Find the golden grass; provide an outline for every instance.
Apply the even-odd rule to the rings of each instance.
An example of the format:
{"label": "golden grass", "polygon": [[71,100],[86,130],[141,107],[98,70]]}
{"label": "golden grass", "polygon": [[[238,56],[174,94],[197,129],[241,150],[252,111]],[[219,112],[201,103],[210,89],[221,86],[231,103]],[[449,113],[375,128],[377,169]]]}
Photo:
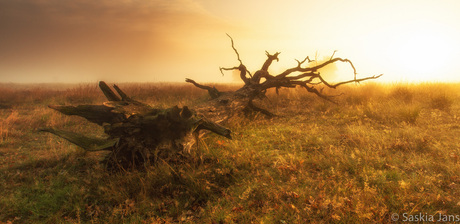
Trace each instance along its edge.
{"label": "golden grass", "polygon": [[[181,164],[160,163],[144,172],[109,173],[98,163],[101,153],[87,153],[63,140],[47,134],[37,132],[38,128],[48,126],[94,135],[103,136],[101,128],[80,118],[64,116],[47,108],[47,104],[99,104],[105,100],[95,84],[68,85],[64,87],[42,86],[0,85],[0,115],[0,189],[2,193],[0,200],[0,222],[29,223],[239,223],[391,223],[391,214],[399,214],[400,220],[420,214],[437,218],[460,215],[460,105],[459,84],[430,83],[416,84],[366,84],[344,86],[329,94],[344,94],[335,98],[339,105],[326,102],[300,89],[283,89],[278,96],[272,91],[268,92],[268,100],[259,103],[281,116],[268,120],[262,117],[251,119],[236,117],[226,125],[234,132],[232,141],[210,134],[202,140],[189,160]],[[131,96],[137,100],[161,107],[177,105],[196,105],[207,101],[207,92],[186,84],[132,84],[119,84]],[[235,86],[216,86],[235,90]]]}

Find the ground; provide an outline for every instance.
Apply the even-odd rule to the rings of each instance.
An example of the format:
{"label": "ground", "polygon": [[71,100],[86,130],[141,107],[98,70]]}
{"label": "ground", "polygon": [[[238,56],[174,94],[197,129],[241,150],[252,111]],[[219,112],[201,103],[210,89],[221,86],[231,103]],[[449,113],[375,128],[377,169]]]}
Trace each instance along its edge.
{"label": "ground", "polygon": [[[279,116],[269,119],[264,116],[234,117],[224,124],[233,131],[233,140],[210,134],[201,139],[187,160],[173,164],[164,162],[143,171],[108,172],[98,161],[104,156],[100,153],[88,152],[50,134],[37,132],[38,128],[49,126],[66,130],[102,136],[101,128],[81,118],[62,115],[46,106],[50,104],[100,104],[105,100],[96,83],[64,86],[0,85],[0,192],[0,223],[237,223],[364,223],[375,222],[392,223],[391,217],[400,221],[435,220],[460,221],[460,103],[459,84],[378,84],[370,83],[339,87],[334,94],[344,93],[335,98],[337,105],[323,100],[301,89],[281,90],[279,96],[272,92],[267,93],[268,98],[258,103]],[[186,105],[192,108],[208,101],[207,92],[186,84],[120,84],[127,94],[140,101],[159,107],[182,106]],[[239,86],[215,86],[222,90],[235,89]]]}

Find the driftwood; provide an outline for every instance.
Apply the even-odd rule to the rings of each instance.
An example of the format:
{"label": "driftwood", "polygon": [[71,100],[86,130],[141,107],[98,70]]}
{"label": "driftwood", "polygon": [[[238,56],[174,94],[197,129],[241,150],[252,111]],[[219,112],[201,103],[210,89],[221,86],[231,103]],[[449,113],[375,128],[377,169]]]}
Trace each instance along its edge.
{"label": "driftwood", "polygon": [[99,87],[109,101],[101,105],[90,105],[68,106],[50,105],[49,107],[67,115],[76,115],[84,118],[103,127],[105,132],[109,137],[104,139],[85,136],[81,134],[50,128],[40,129],[61,137],[89,151],[106,150],[110,152],[105,160],[109,168],[119,168],[142,167],[146,165],[153,164],[160,159],[169,160],[180,157],[189,152],[196,140],[200,130],[207,130],[230,139],[231,135],[230,130],[199,115],[194,111],[185,106],[183,108],[175,107],[164,109],[155,108],[129,98],[118,86],[113,85],[119,96],[115,94],[105,82],[100,82]]}
{"label": "driftwood", "polygon": [[[381,77],[383,74],[361,78],[357,78],[357,71],[350,59],[334,58],[335,51],[329,60],[310,66],[307,64],[315,62],[308,57],[301,61],[297,60],[297,66],[288,69],[276,75],[270,74],[269,68],[274,61],[279,61],[279,52],[272,54],[265,52],[267,57],[261,68],[252,74],[243,63],[231,37],[227,34],[231,41],[231,45],[236,55],[239,62],[238,66],[224,68],[224,67],[219,68],[223,76],[225,71],[235,70],[239,71],[239,75],[244,84],[242,87],[234,92],[228,93],[221,92],[215,88],[200,84],[189,78],[185,80],[199,88],[207,90],[212,100],[209,104],[214,108],[218,108],[219,114],[229,114],[235,111],[242,111],[246,113],[256,112],[261,113],[270,117],[274,115],[267,110],[257,107],[254,103],[254,99],[261,99],[265,98],[265,94],[268,89],[275,88],[277,93],[280,88],[292,88],[301,87],[323,99],[333,103],[332,96],[323,94],[317,87],[334,89],[342,85],[352,83],[356,83]],[[353,70],[354,74],[353,79],[333,84],[325,80],[318,70],[336,62],[343,62],[349,64]]]}

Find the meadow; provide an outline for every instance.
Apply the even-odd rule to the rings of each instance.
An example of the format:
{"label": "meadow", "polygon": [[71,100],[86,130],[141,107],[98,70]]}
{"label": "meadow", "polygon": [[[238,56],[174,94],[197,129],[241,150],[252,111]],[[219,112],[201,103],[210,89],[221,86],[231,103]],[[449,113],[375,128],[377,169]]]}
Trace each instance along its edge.
{"label": "meadow", "polygon": [[[0,223],[395,223],[392,218],[401,221],[427,221],[431,218],[443,221],[460,221],[460,84],[434,83],[406,84],[381,84],[369,82],[339,87],[334,93],[337,106],[301,89],[281,89],[279,95],[270,91],[261,106],[279,115],[269,120],[263,116],[231,118],[225,125],[233,131],[233,141],[210,133],[201,139],[188,160],[179,165],[161,162],[144,171],[108,172],[99,162],[103,156],[103,152],[88,152],[55,136],[37,131],[40,127],[50,127],[98,136],[104,136],[102,128],[79,117],[62,115],[46,106],[50,104],[71,105],[103,103],[105,99],[96,84],[54,85],[20,85],[0,84]],[[163,108],[176,105],[193,107],[208,101],[207,92],[186,84],[147,84],[125,83],[119,86],[136,100]],[[220,90],[231,90],[239,86],[217,85]]]}

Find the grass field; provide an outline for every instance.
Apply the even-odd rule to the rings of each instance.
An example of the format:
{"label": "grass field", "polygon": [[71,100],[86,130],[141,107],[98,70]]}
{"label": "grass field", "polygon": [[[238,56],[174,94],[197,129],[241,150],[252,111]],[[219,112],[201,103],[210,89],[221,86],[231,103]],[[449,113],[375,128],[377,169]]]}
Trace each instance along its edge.
{"label": "grass field", "polygon": [[[0,85],[0,223],[391,223],[397,213],[400,221],[421,221],[425,220],[460,221],[460,84],[425,83],[419,84],[376,84],[371,82],[340,87],[334,94],[344,93],[336,98],[337,105],[325,101],[300,89],[281,90],[279,96],[270,91],[263,106],[280,116],[271,119],[235,117],[225,125],[233,131],[233,140],[210,134],[201,140],[189,160],[181,164],[160,163],[144,172],[109,173],[98,162],[103,155],[98,152],[88,152],[52,135],[37,132],[38,128],[48,126],[98,136],[103,136],[102,128],[78,117],[62,115],[48,108],[48,104],[98,104],[104,102],[104,97],[95,84],[66,85],[62,87],[37,85]],[[197,105],[207,100],[207,92],[185,84],[120,84],[121,88],[137,100],[161,107]],[[235,86],[217,86],[221,88],[235,89]]]}

